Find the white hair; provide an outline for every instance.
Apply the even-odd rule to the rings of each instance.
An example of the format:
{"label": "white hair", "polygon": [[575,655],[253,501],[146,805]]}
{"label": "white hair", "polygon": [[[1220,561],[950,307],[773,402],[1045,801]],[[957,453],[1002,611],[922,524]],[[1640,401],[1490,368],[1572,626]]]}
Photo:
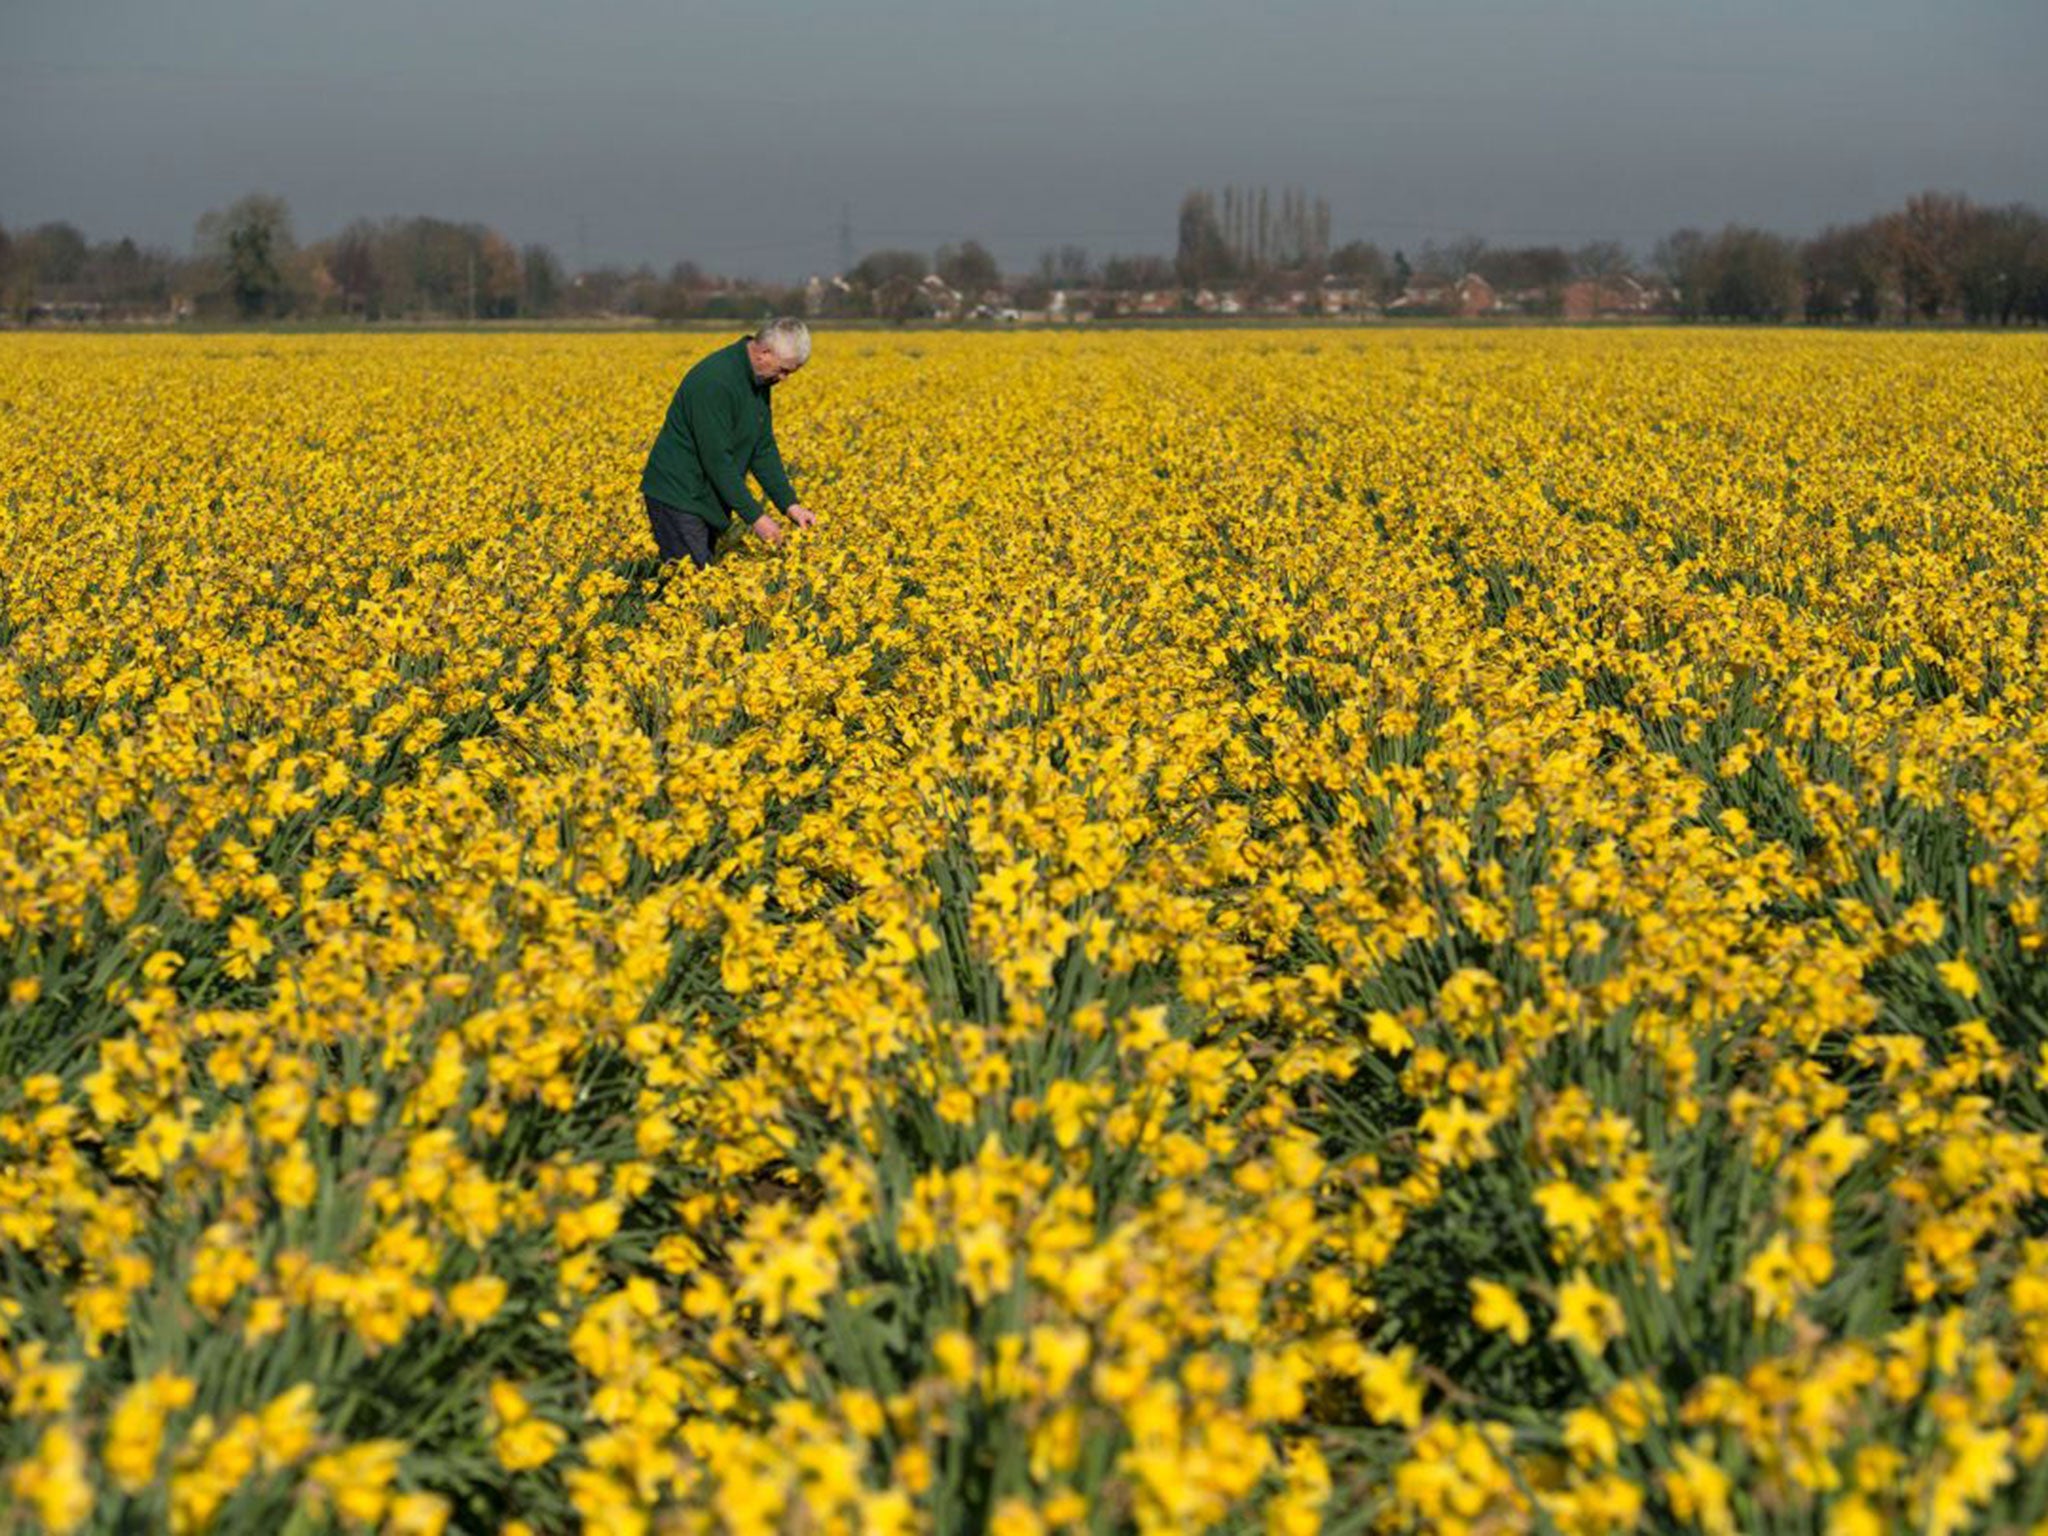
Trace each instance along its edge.
{"label": "white hair", "polygon": [[755,338],[758,344],[772,351],[784,361],[794,365],[801,365],[808,360],[811,350],[811,336],[807,326],[803,320],[791,317],[778,317],[770,320],[761,326]]}

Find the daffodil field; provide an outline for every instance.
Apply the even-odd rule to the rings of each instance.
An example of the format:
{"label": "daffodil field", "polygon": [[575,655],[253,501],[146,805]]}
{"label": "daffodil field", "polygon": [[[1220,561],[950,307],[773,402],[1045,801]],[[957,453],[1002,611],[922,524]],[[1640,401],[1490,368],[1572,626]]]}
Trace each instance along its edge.
{"label": "daffodil field", "polygon": [[724,335],[0,336],[0,1532],[1425,1532],[2048,1530],[2048,408],[2048,337],[1369,329],[1097,334],[828,333],[776,402],[783,454],[819,525],[773,550],[738,533],[712,572],[657,569],[636,478],[676,378]]}

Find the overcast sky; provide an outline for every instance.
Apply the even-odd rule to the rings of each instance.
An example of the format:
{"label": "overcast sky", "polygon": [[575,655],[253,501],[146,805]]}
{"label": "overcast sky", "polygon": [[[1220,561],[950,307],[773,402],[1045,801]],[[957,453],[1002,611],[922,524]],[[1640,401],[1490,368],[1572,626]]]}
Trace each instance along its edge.
{"label": "overcast sky", "polygon": [[197,215],[254,189],[286,197],[301,241],[331,234],[353,216],[425,213],[492,224],[516,242],[545,241],[570,263],[696,260],[709,269],[779,281],[836,267],[842,205],[850,206],[854,251],[980,238],[1014,271],[1059,242],[1109,252],[1172,252],[1176,203],[1191,185],[1296,184],[1330,201],[1336,239],[1370,238],[1391,249],[1470,234],[1513,244],[1617,237],[1641,252],[1680,224],[1757,223],[1793,234],[1880,211],[1927,187],[2048,206],[2048,0],[1151,0],[745,0],[0,0],[0,226],[68,218],[96,240],[120,235],[187,251]]}

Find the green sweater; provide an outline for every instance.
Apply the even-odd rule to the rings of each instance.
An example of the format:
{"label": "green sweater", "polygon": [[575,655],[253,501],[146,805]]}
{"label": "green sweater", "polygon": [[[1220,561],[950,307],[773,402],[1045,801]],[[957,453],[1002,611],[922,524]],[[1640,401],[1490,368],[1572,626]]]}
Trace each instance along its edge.
{"label": "green sweater", "polygon": [[706,355],[688,370],[676,390],[643,472],[641,487],[646,497],[702,518],[716,533],[728,528],[732,511],[751,525],[763,512],[745,485],[749,471],[780,510],[798,501],[774,440],[769,386],[756,381],[747,353],[748,337]]}

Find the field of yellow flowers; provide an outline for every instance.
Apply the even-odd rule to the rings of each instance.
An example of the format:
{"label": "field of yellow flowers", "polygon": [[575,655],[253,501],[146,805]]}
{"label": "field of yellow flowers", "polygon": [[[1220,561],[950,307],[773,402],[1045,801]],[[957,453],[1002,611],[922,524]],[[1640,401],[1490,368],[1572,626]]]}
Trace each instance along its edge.
{"label": "field of yellow flowers", "polygon": [[656,570],[636,476],[677,376],[722,336],[0,337],[0,1530],[643,1532],[1948,1532],[2048,1528],[2048,530],[2048,338],[1286,330],[1092,336],[830,333],[778,399],[783,452],[820,525],[776,550],[744,538],[708,576]]}

